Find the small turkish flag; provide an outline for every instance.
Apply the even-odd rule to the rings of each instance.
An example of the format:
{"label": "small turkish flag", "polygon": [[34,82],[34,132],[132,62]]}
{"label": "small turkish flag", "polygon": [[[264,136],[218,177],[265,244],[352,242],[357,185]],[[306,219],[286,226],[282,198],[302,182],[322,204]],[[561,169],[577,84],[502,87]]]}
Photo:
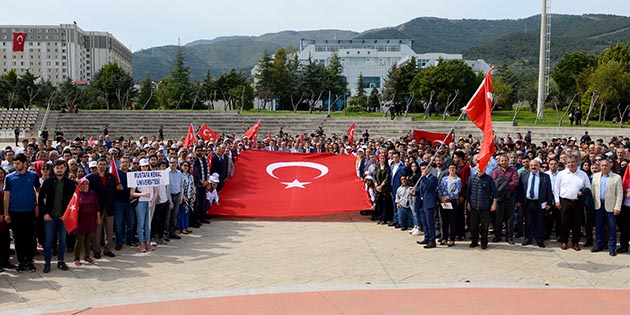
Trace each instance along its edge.
{"label": "small turkish flag", "polygon": [[24,47],[27,34],[26,32],[14,32],[13,35],[13,51],[20,51],[20,52],[24,51]]}
{"label": "small turkish flag", "polygon": [[420,130],[413,130],[414,139],[419,142],[422,138],[428,143],[439,143],[444,142],[445,146],[449,144],[453,141],[453,134],[451,133],[448,134],[444,133],[436,133]]}
{"label": "small turkish flag", "polygon": [[355,165],[355,157],[351,155],[336,155],[331,153],[303,154],[256,150],[246,150],[241,153],[236,162],[234,175],[225,185],[221,193],[221,205],[211,207],[211,213],[224,215],[260,217],[308,216],[329,214],[370,209],[371,205],[362,183],[356,176]]}
{"label": "small turkish flag", "polygon": [[120,178],[117,167],[116,166],[115,160],[112,156],[111,161],[109,171],[116,179],[116,183],[117,185],[120,184]]}
{"label": "small turkish flag", "polygon": [[202,124],[198,132],[198,135],[205,141],[214,141],[218,139],[218,133],[209,128],[206,124]]}
{"label": "small turkish flag", "polygon": [[492,77],[491,73],[493,69],[490,69],[479,87],[465,108],[467,114],[470,119],[477,127],[483,131],[483,137],[481,147],[478,156],[478,167],[480,172],[484,172],[487,164],[489,160],[495,152],[495,148],[493,138],[492,113],[492,102],[493,96],[492,81]]}
{"label": "small turkish flag", "polygon": [[260,127],[260,125],[261,121],[259,119],[256,124],[255,124],[251,127],[245,132],[245,135],[249,140],[254,141],[256,137],[256,135]]}
{"label": "small turkish flag", "polygon": [[353,123],[349,128],[347,131],[347,133],[349,137],[349,144],[352,145],[354,141],[355,125],[355,123]]}
{"label": "small turkish flag", "polygon": [[[79,209],[78,194],[79,193],[75,192],[72,197],[61,219],[62,219],[63,223],[66,228],[67,233],[70,233],[75,230],[78,226],[79,214]],[[78,186],[77,189],[78,191]]]}
{"label": "small turkish flag", "polygon": [[95,137],[91,136],[88,142],[88,146],[92,147],[94,144],[94,138]]}
{"label": "small turkish flag", "polygon": [[187,148],[191,145],[195,143],[196,139],[192,123],[191,123],[189,127],[188,132],[185,139],[184,138],[183,145],[186,149]]}
{"label": "small turkish flag", "polygon": [[623,176],[622,185],[623,191],[624,193],[630,190],[630,166],[626,166],[626,169]]}

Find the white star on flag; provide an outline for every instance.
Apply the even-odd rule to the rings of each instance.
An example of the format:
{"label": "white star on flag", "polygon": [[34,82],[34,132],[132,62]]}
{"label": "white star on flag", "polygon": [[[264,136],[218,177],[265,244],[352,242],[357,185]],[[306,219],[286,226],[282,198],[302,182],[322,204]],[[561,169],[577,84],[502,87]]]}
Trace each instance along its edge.
{"label": "white star on flag", "polygon": [[295,180],[291,182],[281,182],[281,184],[283,184],[288,185],[284,188],[286,189],[293,188],[300,188],[304,189],[305,187],[303,186],[311,183],[313,182],[301,182],[297,179],[293,179]]}

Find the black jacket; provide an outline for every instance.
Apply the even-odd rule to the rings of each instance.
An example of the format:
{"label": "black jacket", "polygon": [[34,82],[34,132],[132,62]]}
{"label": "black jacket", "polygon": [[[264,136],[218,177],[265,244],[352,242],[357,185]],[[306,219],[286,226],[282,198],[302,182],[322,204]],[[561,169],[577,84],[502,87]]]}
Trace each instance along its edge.
{"label": "black jacket", "polygon": [[[538,197],[539,197],[538,201],[540,205],[546,202],[550,206],[554,205],[555,203],[552,190],[551,180],[549,175],[540,171],[539,172],[539,180],[540,178]],[[520,176],[519,181],[519,185],[517,189],[517,201],[525,204],[527,197],[527,190],[529,178],[531,173],[528,171],[524,171]]]}
{"label": "black jacket", "polygon": [[114,205],[115,201],[115,197],[114,193],[117,185],[115,177],[110,173],[106,171],[106,184],[107,185],[103,186],[101,181],[98,172],[93,172],[86,176],[90,184],[90,189],[96,193],[101,211],[106,211],[107,216],[113,216],[115,212]]}
{"label": "black jacket", "polygon": [[[40,209],[40,216],[44,216],[46,214],[50,215],[53,209],[55,202],[55,187],[57,180],[54,176],[44,180],[40,192],[38,196],[38,202]],[[63,183],[62,214],[65,212],[65,209],[68,205],[75,191],[76,185],[70,178],[64,177],[63,179]]]}

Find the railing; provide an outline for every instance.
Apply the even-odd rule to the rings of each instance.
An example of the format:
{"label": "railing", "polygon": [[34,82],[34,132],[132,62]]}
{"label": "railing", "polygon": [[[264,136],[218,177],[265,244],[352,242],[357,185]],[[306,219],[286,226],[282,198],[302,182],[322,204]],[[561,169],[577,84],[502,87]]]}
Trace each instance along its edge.
{"label": "railing", "polygon": [[38,133],[36,137],[40,135],[47,123],[47,121],[52,104],[52,98],[51,96],[51,100],[49,100],[46,111],[45,112],[41,125],[38,131]]}

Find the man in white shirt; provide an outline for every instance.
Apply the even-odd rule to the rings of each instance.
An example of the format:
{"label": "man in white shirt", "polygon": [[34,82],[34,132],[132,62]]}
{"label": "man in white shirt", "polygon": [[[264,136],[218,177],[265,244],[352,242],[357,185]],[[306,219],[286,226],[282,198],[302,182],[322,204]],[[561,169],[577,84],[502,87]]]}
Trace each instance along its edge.
{"label": "man in white shirt", "polygon": [[578,157],[574,155],[567,156],[567,169],[561,172],[557,176],[554,191],[554,196],[556,207],[560,209],[561,217],[561,227],[559,239],[561,243],[561,249],[566,250],[568,246],[569,230],[572,230],[572,248],[577,251],[581,249],[579,243],[581,235],[581,220],[584,209],[582,203],[577,199],[583,195],[581,189],[586,188],[591,189],[591,184],[587,174],[578,168]]}
{"label": "man in white shirt", "polygon": [[601,172],[593,174],[593,187],[592,192],[595,208],[595,216],[596,232],[595,245],[590,252],[598,252],[604,249],[603,239],[604,235],[604,226],[607,225],[608,237],[608,247],[610,256],[616,256],[616,218],[620,213],[623,197],[622,180],[620,175],[611,172],[612,164],[607,158],[600,161]]}
{"label": "man in white shirt", "polygon": [[[545,224],[546,228],[545,233],[545,238],[547,239],[551,236],[551,232],[555,229],[556,234],[556,238],[558,238],[560,229],[560,209],[556,208],[555,203],[552,204],[548,214],[545,217]],[[549,170],[545,173],[550,176],[552,188],[552,192],[555,191],[556,181],[557,176],[559,172],[558,169],[558,161],[556,158],[548,159],[548,163]]]}

